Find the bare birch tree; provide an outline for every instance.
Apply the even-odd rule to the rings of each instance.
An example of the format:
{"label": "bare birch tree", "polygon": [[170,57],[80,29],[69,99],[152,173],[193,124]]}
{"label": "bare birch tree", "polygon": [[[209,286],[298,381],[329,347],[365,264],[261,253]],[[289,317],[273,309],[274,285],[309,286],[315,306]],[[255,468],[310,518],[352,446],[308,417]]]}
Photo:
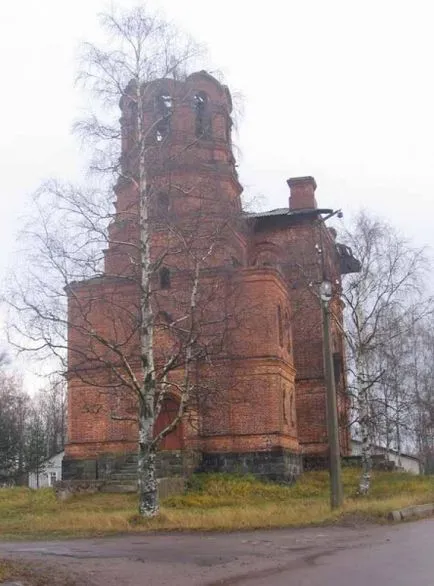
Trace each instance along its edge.
{"label": "bare birch tree", "polygon": [[413,321],[409,337],[409,345],[407,359],[407,375],[412,393],[412,403],[408,414],[411,426],[410,435],[414,442],[420,462],[421,472],[429,474],[434,474],[434,350],[433,319],[431,314],[424,319],[418,322]]}
{"label": "bare birch tree", "polygon": [[430,404],[432,409],[434,383],[433,378],[433,363],[432,316],[429,303],[426,307],[426,315],[422,314],[421,307],[417,307],[417,316],[413,315],[412,309],[400,315],[400,328],[394,328],[396,335],[390,339],[388,344],[378,349],[377,357],[381,364],[382,377],[374,387],[373,396],[373,416],[376,438],[386,449],[386,455],[394,450],[398,457],[398,465],[402,465],[402,453],[413,453],[419,456],[421,471],[429,470],[429,463],[434,437],[430,412]]}
{"label": "bare birch tree", "polygon": [[[350,388],[355,419],[362,442],[362,471],[359,487],[360,494],[367,494],[370,487],[372,460],[371,447],[375,431],[376,407],[375,388],[388,377],[391,383],[391,352],[394,341],[401,339],[408,333],[408,322],[403,317],[411,314],[417,321],[429,310],[422,296],[423,276],[428,264],[423,251],[413,247],[385,222],[372,217],[364,211],[355,218],[353,228],[345,233],[345,240],[361,263],[361,271],[346,277],[344,281],[343,298],[346,308],[346,334]],[[384,356],[388,353],[389,365],[378,358],[382,352]]]}
{"label": "bare birch tree", "polygon": [[63,381],[50,384],[46,389],[42,389],[35,395],[31,396],[24,391],[22,382],[16,374],[6,372],[0,366],[0,483],[21,483],[25,481],[25,474],[31,471],[36,473],[38,487],[40,475],[44,472],[44,462],[50,457],[63,449],[65,430],[65,408],[63,388]]}
{"label": "bare birch tree", "polygon": [[26,455],[25,440],[26,422],[28,415],[30,404],[28,395],[23,391],[22,382],[17,376],[6,372],[2,369],[0,372],[0,484],[14,484],[26,470]]}

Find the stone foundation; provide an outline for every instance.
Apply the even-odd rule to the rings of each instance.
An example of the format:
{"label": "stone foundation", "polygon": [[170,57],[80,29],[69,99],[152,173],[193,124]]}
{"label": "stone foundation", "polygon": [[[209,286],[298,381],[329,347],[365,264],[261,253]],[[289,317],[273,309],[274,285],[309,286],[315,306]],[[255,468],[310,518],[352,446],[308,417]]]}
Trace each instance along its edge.
{"label": "stone foundation", "polygon": [[169,450],[159,452],[157,456],[157,460],[156,464],[157,468],[157,478],[164,478],[172,476],[178,476],[189,477],[194,473],[200,464],[201,456],[199,452],[188,450],[176,450],[170,451]]}
{"label": "stone foundation", "polygon": [[329,460],[327,455],[314,454],[310,455],[303,455],[303,468],[305,472],[317,470],[323,470],[329,468]]}
{"label": "stone foundation", "polygon": [[[304,471],[323,470],[329,469],[329,460],[327,455],[305,455],[303,458],[303,463]],[[387,461],[384,455],[372,455],[372,463],[373,469],[382,470],[393,470],[397,467],[394,462]],[[341,461],[342,467],[347,467],[362,468],[362,456],[342,456]]]}
{"label": "stone foundation", "polygon": [[258,478],[280,482],[292,483],[300,476],[303,471],[303,464],[301,455],[282,449],[277,450],[237,453],[208,453],[202,454],[202,459],[198,471],[203,472],[220,472],[240,474],[252,474]]}
{"label": "stone foundation", "polygon": [[[111,478],[112,474],[117,474],[122,473],[123,469],[127,467],[131,471],[137,463],[137,454],[105,454],[93,459],[72,459],[64,458],[62,464],[62,478],[64,481],[73,480],[106,480]],[[188,477],[196,470],[200,462],[200,456],[197,452],[185,450],[186,451],[175,450],[171,451],[162,451],[157,454],[156,470],[157,474],[157,478],[164,478],[177,476]]]}
{"label": "stone foundation", "polygon": [[[282,449],[268,451],[246,452],[221,452],[201,454],[193,451],[163,451],[157,454],[157,478],[180,477],[187,477],[196,472],[221,472],[243,474],[252,474],[259,478],[288,483],[294,482],[304,469],[301,455]],[[113,474],[120,475],[127,467],[130,472],[137,460],[136,454],[116,455],[103,455],[95,459],[64,459],[62,465],[62,480],[67,481],[104,481],[110,479]]]}
{"label": "stone foundation", "polygon": [[82,459],[78,460],[74,459],[68,459],[64,458],[62,462],[62,480],[68,481],[71,480],[94,480],[98,479],[97,466],[97,461],[94,459]]}
{"label": "stone foundation", "polygon": [[[137,481],[121,484],[113,483],[109,480],[65,480],[56,482],[54,488],[57,499],[62,501],[67,500],[76,494],[93,494],[97,492],[128,493],[137,493]],[[158,498],[163,499],[175,495],[182,494],[185,489],[185,478],[176,476],[167,478],[158,478]]]}

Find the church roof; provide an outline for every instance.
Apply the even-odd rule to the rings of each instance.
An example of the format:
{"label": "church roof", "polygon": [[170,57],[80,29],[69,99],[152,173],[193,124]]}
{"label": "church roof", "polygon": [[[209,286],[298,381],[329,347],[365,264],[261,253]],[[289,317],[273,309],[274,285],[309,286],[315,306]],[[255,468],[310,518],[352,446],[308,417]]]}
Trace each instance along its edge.
{"label": "church roof", "polygon": [[289,208],[278,208],[276,209],[259,212],[254,212],[246,213],[246,216],[250,218],[255,218],[271,216],[285,215],[289,215],[291,213],[290,212]]}
{"label": "church roof", "polygon": [[329,213],[333,210],[325,209],[312,208],[302,209],[296,209],[292,210],[287,207],[283,208],[278,208],[271,210],[259,212],[248,212],[244,215],[248,218],[258,218],[278,216],[297,216]]}

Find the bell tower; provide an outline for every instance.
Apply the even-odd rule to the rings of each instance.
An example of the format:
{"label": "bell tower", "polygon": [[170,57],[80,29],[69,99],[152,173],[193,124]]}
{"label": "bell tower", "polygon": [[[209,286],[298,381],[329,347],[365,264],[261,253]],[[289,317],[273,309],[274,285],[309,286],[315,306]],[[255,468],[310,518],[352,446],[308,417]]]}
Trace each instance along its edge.
{"label": "bell tower", "polygon": [[114,219],[109,228],[109,248],[106,253],[106,272],[113,274],[124,274],[131,262],[132,251],[139,238],[139,195],[136,180],[139,162],[138,153],[142,149],[151,222],[157,230],[169,221],[175,223],[200,220],[201,227],[226,217],[238,215],[241,211],[240,195],[242,188],[238,180],[232,148],[231,131],[232,100],[228,89],[204,70],[191,75],[184,80],[160,79],[142,86],[140,96],[141,118],[137,114],[137,87],[131,82],[120,102],[121,113],[121,142],[120,177],[115,188],[116,199]]}
{"label": "bell tower", "polygon": [[[109,386],[118,371],[116,360],[106,356],[114,348],[120,348],[131,369],[140,376],[140,352],[138,332],[140,317],[141,221],[146,222],[152,268],[151,283],[156,365],[166,364],[178,334],[169,332],[166,323],[189,316],[193,278],[200,269],[200,283],[196,313],[202,317],[197,329],[207,354],[220,361],[216,377],[210,376],[208,362],[199,358],[193,375],[215,390],[218,384],[230,404],[229,381],[233,381],[231,361],[226,359],[229,350],[238,313],[231,304],[239,303],[240,279],[238,275],[246,268],[247,258],[246,228],[243,222],[240,196],[242,188],[238,180],[231,140],[231,97],[227,88],[203,70],[182,80],[160,79],[141,86],[140,95],[132,82],[128,85],[120,102],[121,149],[112,220],[108,228],[108,246],[104,253],[104,274],[92,279],[74,283],[69,300],[69,421],[68,442],[65,464],[70,478],[89,465],[97,476],[106,455],[134,453],[137,443],[137,424],[131,419],[119,420],[111,415],[135,413],[134,398],[127,389]],[[181,443],[192,449],[205,445],[199,426],[186,419]],[[102,349],[94,341],[94,332],[109,342],[110,350]],[[145,178],[144,193],[139,192],[139,172]],[[146,198],[146,214],[140,214],[141,196]],[[175,381],[183,374],[181,368],[171,373]],[[193,419],[200,420],[200,409],[195,405]],[[170,397],[174,405],[178,397]]]}

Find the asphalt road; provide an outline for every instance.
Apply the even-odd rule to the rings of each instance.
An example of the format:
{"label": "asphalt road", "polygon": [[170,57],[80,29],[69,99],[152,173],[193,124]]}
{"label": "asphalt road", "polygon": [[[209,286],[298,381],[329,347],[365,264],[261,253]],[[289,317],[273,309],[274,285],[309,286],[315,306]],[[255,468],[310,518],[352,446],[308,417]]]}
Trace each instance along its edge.
{"label": "asphalt road", "polygon": [[133,535],[109,538],[48,542],[0,542],[0,557],[12,557],[49,565],[53,571],[66,572],[82,586],[195,586],[239,585],[260,586],[434,586],[434,518],[422,521],[391,526],[368,526],[356,528],[335,527],[295,530],[278,530],[225,534],[187,534]]}

